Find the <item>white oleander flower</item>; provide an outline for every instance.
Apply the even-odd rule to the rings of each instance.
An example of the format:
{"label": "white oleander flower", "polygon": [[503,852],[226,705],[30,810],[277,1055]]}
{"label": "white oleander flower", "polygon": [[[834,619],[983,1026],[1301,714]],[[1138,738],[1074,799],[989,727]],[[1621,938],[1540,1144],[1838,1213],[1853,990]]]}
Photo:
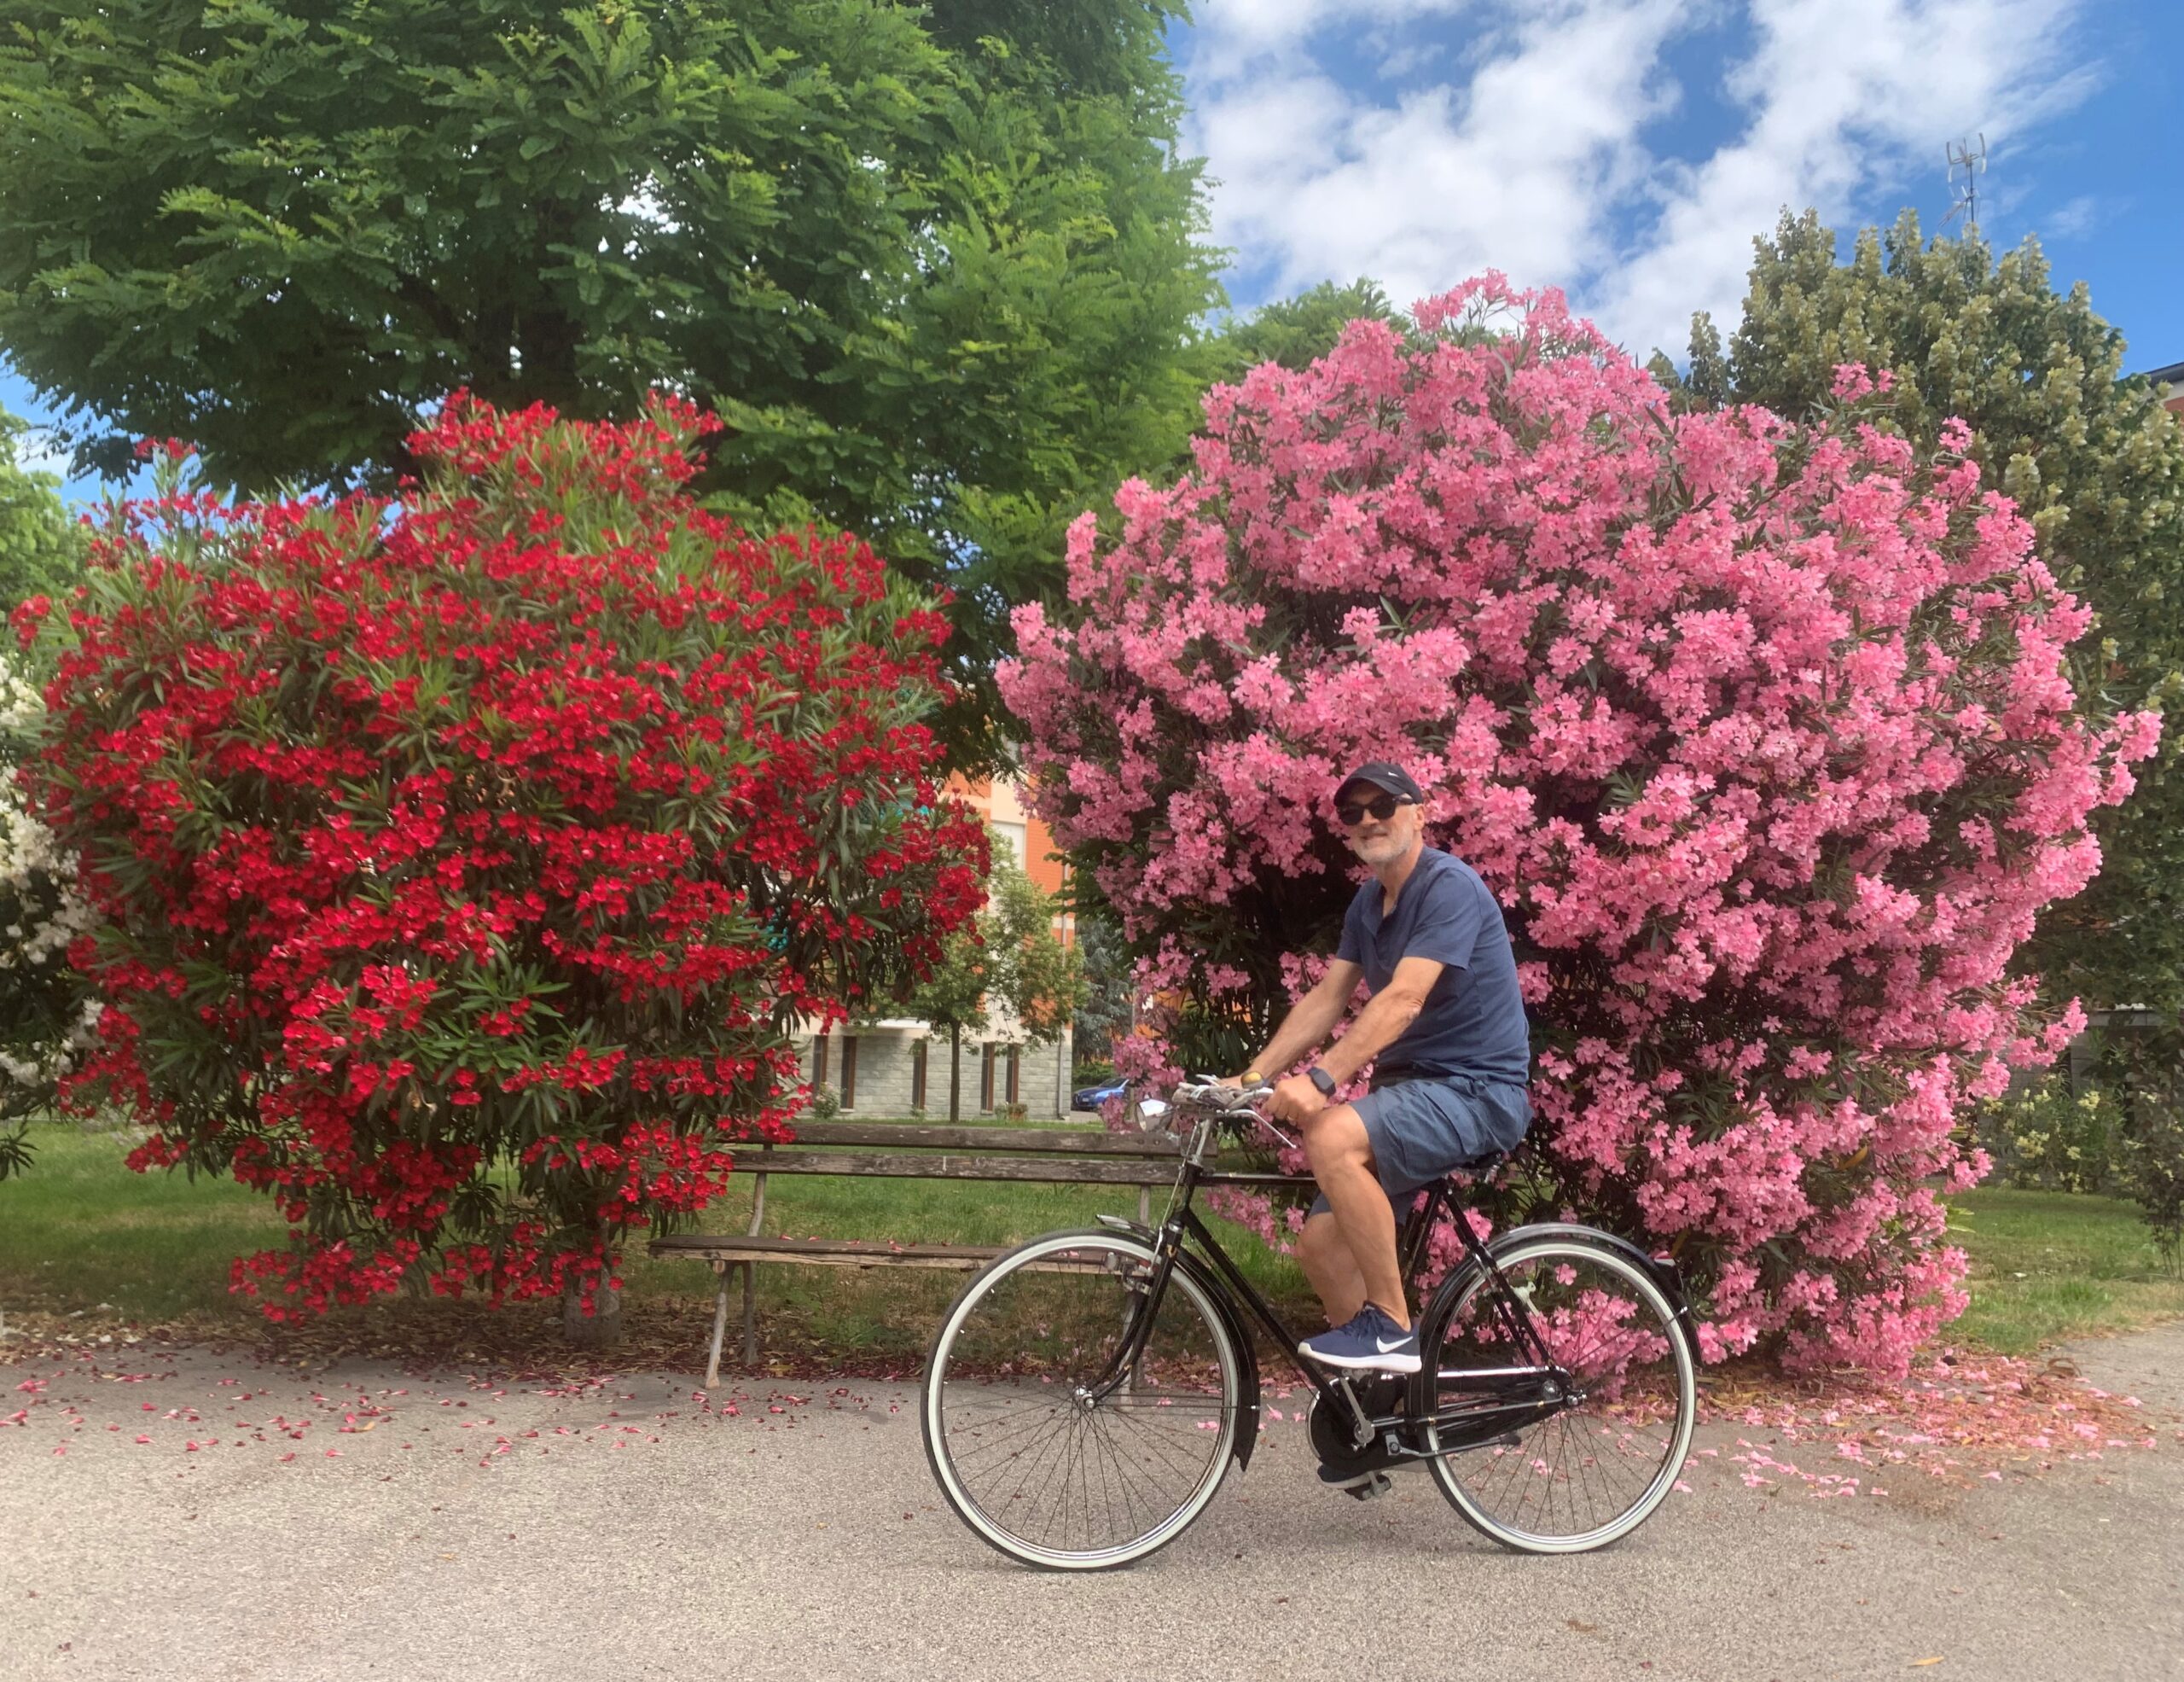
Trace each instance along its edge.
{"label": "white oleander flower", "polygon": [[15,776],[15,765],[44,718],[43,697],[20,673],[11,654],[0,649],[0,898],[13,896],[12,918],[0,928],[0,992],[8,994],[11,1016],[38,1037],[0,1048],[0,1087],[49,1088],[95,1040],[99,1006],[90,1000],[65,1024],[53,1020],[68,981],[61,959],[71,942],[96,925],[96,915],[78,890],[76,860],[60,849],[51,831],[32,813]]}

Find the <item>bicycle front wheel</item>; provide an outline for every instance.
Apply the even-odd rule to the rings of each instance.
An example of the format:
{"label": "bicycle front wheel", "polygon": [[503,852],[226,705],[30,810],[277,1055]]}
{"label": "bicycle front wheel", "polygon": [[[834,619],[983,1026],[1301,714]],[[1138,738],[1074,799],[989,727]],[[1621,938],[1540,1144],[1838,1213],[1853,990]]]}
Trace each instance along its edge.
{"label": "bicycle front wheel", "polygon": [[[1686,1461],[1696,1415],[1694,1360],[1670,1300],[1645,1268],[1609,1248],[1556,1236],[1519,1243],[1496,1258],[1509,1295],[1479,1273],[1429,1309],[1420,1340],[1424,1368],[1414,1383],[1413,1408],[1432,1417],[1428,1442],[1445,1449],[1428,1463],[1442,1493],[1477,1529],[1511,1550],[1536,1553],[1573,1553],[1606,1546],[1635,1529],[1670,1493]],[[1540,1378],[1536,1352],[1511,1325],[1520,1305],[1547,1351],[1554,1376]]]}
{"label": "bicycle front wheel", "polygon": [[1183,1267],[1171,1268],[1155,1302],[1156,1255],[1148,1243],[1118,1231],[1051,1233],[1000,1258],[971,1281],[944,1318],[927,1365],[921,1408],[925,1444],[936,1479],[956,1512],[990,1545],[1026,1564],[1060,1569],[1105,1569],[1141,1559],[1180,1534],[1212,1499],[1234,1451],[1239,1421],[1240,1357],[1210,1292]]}

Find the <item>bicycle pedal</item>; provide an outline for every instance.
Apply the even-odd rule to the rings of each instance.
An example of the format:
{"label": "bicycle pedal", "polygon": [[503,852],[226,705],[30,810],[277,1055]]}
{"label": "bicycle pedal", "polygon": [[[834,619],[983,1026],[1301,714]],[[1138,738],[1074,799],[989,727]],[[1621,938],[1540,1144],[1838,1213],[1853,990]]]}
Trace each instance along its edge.
{"label": "bicycle pedal", "polygon": [[1389,1493],[1393,1488],[1393,1480],[1385,1470],[1374,1470],[1351,1482],[1340,1486],[1344,1492],[1359,1501],[1376,1499]]}

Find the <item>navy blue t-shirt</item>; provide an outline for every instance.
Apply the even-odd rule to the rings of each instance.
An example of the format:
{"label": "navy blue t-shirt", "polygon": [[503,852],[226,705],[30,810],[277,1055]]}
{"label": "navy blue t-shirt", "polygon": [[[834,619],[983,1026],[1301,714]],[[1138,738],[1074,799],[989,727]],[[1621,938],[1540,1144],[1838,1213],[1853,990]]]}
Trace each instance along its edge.
{"label": "navy blue t-shirt", "polygon": [[1499,1081],[1529,1084],[1529,1034],[1511,946],[1499,904],[1472,867],[1443,850],[1424,848],[1391,912],[1383,918],[1384,888],[1375,877],[1361,885],[1345,917],[1338,958],[1359,964],[1375,995],[1388,986],[1402,957],[1418,957],[1438,961],[1444,966],[1415,1019],[1376,1059],[1379,1071],[1406,1070],[1423,1074],[1469,1074]]}

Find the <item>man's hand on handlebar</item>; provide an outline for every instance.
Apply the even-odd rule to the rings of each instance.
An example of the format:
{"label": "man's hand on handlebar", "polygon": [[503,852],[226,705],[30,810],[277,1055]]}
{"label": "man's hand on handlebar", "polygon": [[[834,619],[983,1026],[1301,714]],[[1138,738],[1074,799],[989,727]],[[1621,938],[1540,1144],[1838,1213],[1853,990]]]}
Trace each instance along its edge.
{"label": "man's hand on handlebar", "polygon": [[1272,1119],[1301,1126],[1328,1107],[1328,1102],[1308,1077],[1294,1074],[1275,1085],[1263,1110]]}
{"label": "man's hand on handlebar", "polygon": [[1233,1077],[1209,1075],[1193,1077],[1173,1088],[1170,1097],[1182,1112],[1212,1110],[1228,1121],[1260,1126],[1292,1149],[1298,1147],[1299,1141],[1273,1124],[1272,1103],[1276,1087],[1263,1078],[1249,1085]]}

